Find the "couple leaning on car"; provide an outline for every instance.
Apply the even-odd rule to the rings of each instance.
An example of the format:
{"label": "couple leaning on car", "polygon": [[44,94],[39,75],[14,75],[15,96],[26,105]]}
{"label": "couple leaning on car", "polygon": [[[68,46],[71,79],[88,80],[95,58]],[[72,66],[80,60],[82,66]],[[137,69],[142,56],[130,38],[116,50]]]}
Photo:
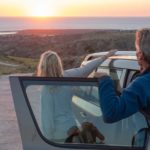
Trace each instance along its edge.
{"label": "couple leaning on car", "polygon": [[[141,73],[127,88],[123,90],[122,94],[119,96],[116,94],[111,77],[103,73],[96,73],[95,77],[99,78],[99,88],[100,100],[101,98],[100,104],[102,109],[104,121],[109,123],[118,121],[131,115],[144,108],[147,113],[150,113],[150,79],[150,29],[143,29],[136,32],[136,40],[135,42],[137,58],[141,69]],[[41,97],[41,106],[42,104],[41,112],[41,116],[42,132],[46,138],[50,139],[54,139],[58,141],[61,141],[68,136],[67,132],[72,126],[76,126],[75,116],[72,111],[71,105],[71,101],[73,94],[73,89],[65,87],[60,89],[57,87],[53,88],[48,86],[44,86],[42,90]],[[95,59],[82,67],[70,69],[64,71],[63,68],[60,57],[55,52],[51,51],[47,51],[42,54],[40,58],[39,64],[37,70],[37,76],[46,77],[86,77],[94,70],[105,60],[109,57],[115,54],[116,50],[112,50],[105,55],[99,58]],[[104,140],[104,136],[103,138],[100,140]],[[60,92],[60,94],[56,93]]]}

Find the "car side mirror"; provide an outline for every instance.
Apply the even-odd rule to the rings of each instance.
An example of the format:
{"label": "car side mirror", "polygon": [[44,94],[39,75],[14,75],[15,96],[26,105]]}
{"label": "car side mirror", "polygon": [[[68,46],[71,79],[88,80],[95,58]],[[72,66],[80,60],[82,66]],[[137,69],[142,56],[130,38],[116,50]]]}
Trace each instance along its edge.
{"label": "car side mirror", "polygon": [[150,146],[150,145],[147,144],[150,142],[148,142],[150,139],[150,129],[146,128],[143,128],[141,129],[133,136],[132,141],[132,147],[134,148],[138,147],[143,148],[146,150],[148,149],[146,148]]}

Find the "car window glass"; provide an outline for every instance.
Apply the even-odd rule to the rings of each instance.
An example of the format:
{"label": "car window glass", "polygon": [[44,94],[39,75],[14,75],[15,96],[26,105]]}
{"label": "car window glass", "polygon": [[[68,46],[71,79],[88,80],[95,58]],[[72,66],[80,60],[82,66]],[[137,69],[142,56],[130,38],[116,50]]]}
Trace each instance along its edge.
{"label": "car window glass", "polygon": [[[101,67],[102,63],[97,69],[96,72],[103,72],[109,75],[110,75],[114,82],[115,88],[118,95],[120,95],[122,88],[120,82],[121,77],[122,75],[123,69],[110,68],[102,66]],[[98,94],[97,88],[91,88],[93,89],[89,89],[89,91],[90,95],[94,98],[89,99],[90,102],[96,105],[99,105],[99,98],[97,92]],[[95,73],[95,71],[93,71],[89,76],[89,77],[93,77]]]}
{"label": "car window glass", "polygon": [[120,92],[122,87],[121,86],[120,82],[123,70],[124,69],[115,68],[111,68],[99,66],[98,70],[96,71],[98,72],[102,72],[106,73],[111,76],[111,77],[114,82],[115,87],[117,92],[119,93]]}
{"label": "car window glass", "polygon": [[110,75],[110,76],[112,79],[114,83],[115,88],[118,96],[119,94],[120,96],[122,89],[121,84],[121,80],[123,69],[115,68],[111,68],[100,66],[99,67],[97,70],[97,72],[103,72],[109,75]]}
{"label": "car window glass", "polygon": [[88,97],[86,99],[86,101],[93,103],[97,105],[99,105],[99,101],[98,88],[96,87],[90,87],[85,89],[85,88],[80,87],[78,90],[80,90],[80,95]]}
{"label": "car window glass", "polygon": [[102,67],[100,65],[97,71],[98,72],[103,72],[111,76],[113,80],[120,80],[121,78],[122,73],[122,69],[118,69],[114,68]]}
{"label": "car window glass", "polygon": [[[131,117],[115,123],[110,124],[104,123],[102,115],[101,108],[99,104],[99,98],[98,89],[97,85],[71,85],[67,84],[53,85],[44,84],[40,85],[40,84],[31,85],[26,87],[26,94],[38,127],[43,137],[50,141],[57,143],[84,143],[104,145],[125,146],[132,147],[132,139],[135,133],[140,129],[146,126],[144,119],[141,115],[137,113]],[[88,130],[85,129],[87,126],[90,127],[90,135]],[[98,134],[101,136],[97,137],[97,135]],[[83,139],[81,138],[83,135]],[[91,136],[95,136],[94,138]]]}
{"label": "car window glass", "polygon": [[[115,88],[118,95],[121,93],[121,88],[120,81],[123,70],[121,69],[117,69],[113,68],[113,69],[105,67],[99,66],[99,67],[96,72],[103,72],[109,75],[110,75],[114,82]],[[98,89],[94,87],[90,88],[92,89],[88,89],[88,93],[89,93],[91,98],[87,100],[94,104],[97,105],[99,105],[99,102]],[[92,76],[94,75],[93,73]],[[87,94],[87,91],[86,92]]]}
{"label": "car window glass", "polygon": [[[44,137],[51,141],[59,143],[65,143],[65,141],[69,135],[71,131],[69,130],[74,130],[71,128],[77,127],[78,129],[81,128],[82,122],[84,122],[88,121],[85,113],[79,110],[83,110],[88,109],[87,113],[89,113],[95,116],[102,116],[101,112],[98,106],[95,110],[94,106],[87,102],[88,101],[93,98],[93,96],[89,94],[89,90],[93,87],[98,88],[95,86],[77,86],[79,87],[71,86],[63,86],[37,85],[31,85],[33,86],[28,86],[26,90],[27,96],[34,114],[37,123],[40,130]],[[79,114],[75,113],[79,111]]]}

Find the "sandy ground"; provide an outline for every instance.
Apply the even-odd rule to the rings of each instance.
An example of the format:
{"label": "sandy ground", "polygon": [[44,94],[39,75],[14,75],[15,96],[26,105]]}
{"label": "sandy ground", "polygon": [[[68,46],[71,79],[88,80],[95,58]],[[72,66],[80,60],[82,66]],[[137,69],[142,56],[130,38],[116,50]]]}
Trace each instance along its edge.
{"label": "sandy ground", "polygon": [[9,80],[8,76],[0,76],[0,150],[22,150],[21,139],[18,126],[17,121],[16,115],[12,98],[11,93],[10,87]]}

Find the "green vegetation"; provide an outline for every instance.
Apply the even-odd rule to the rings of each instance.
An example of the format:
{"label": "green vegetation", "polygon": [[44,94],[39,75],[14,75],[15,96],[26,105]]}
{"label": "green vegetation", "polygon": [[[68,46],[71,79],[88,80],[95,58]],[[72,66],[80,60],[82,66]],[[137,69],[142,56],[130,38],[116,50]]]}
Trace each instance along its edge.
{"label": "green vegetation", "polygon": [[38,59],[28,58],[19,57],[9,56],[0,56],[0,62],[2,62],[14,65],[14,64],[17,65],[19,65],[14,67],[13,65],[12,67],[10,66],[0,65],[0,75],[5,74],[20,73],[29,73],[34,72],[36,71],[36,67],[38,62]]}
{"label": "green vegetation", "polygon": [[[44,51],[51,50],[56,51],[60,56],[62,60],[64,65],[64,69],[72,68],[75,67],[79,67],[84,58],[87,54],[97,52],[108,51],[112,49],[117,49],[121,51],[124,50],[135,50],[134,40],[135,42],[135,30],[92,30],[71,30],[25,30],[14,35],[10,35],[0,36],[0,61],[12,64],[18,64],[18,67],[12,67],[4,66],[0,65],[0,74],[18,73],[35,72],[39,57]],[[54,36],[48,36],[52,34]]]}

